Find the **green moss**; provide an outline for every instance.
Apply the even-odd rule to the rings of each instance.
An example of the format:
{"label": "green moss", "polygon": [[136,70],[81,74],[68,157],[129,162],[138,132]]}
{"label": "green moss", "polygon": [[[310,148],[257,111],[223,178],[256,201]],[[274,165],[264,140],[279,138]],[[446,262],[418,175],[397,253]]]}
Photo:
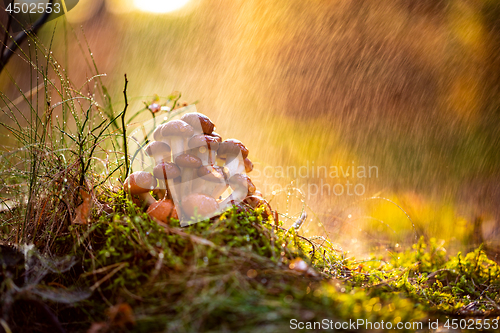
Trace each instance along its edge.
{"label": "green moss", "polygon": [[[287,231],[262,209],[252,210],[237,206],[218,217],[183,228],[175,220],[165,229],[153,221],[140,209],[117,193],[108,204],[114,209],[112,214],[94,214],[92,224],[71,226],[67,235],[58,239],[55,247],[75,256],[81,261],[68,273],[50,276],[50,281],[93,291],[90,297],[63,310],[55,310],[60,320],[74,331],[85,331],[91,322],[108,320],[107,311],[111,305],[125,302],[131,306],[136,318],[136,324],[128,328],[137,332],[163,331],[254,331],[271,332],[288,330],[292,319],[313,322],[327,319],[335,322],[362,319],[372,322],[417,322],[448,315],[467,316],[496,314],[494,303],[500,288],[500,271],[498,265],[489,259],[480,248],[471,253],[448,258],[442,243],[432,240],[426,243],[423,238],[409,251],[376,258],[360,263],[330,248],[301,237],[294,229]],[[291,269],[290,263],[300,257],[315,270],[308,273]]]}

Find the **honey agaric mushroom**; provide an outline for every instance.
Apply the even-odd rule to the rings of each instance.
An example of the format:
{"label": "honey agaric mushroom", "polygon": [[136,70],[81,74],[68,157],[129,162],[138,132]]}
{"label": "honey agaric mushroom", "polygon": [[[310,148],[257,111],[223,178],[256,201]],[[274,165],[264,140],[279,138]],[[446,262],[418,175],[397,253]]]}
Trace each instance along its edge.
{"label": "honey agaric mushroom", "polygon": [[164,223],[168,223],[171,218],[178,219],[178,215],[174,205],[173,201],[169,199],[163,199],[151,204],[147,210],[147,214],[151,217],[160,221]]}
{"label": "honey agaric mushroom", "polygon": [[261,192],[257,190],[255,190],[252,194],[246,197],[243,201],[243,202],[247,204],[253,208],[255,208],[262,205],[263,204],[268,204],[266,200],[263,197]]}
{"label": "honey agaric mushroom", "polygon": [[133,195],[137,195],[142,201],[147,207],[157,201],[151,196],[150,192],[156,187],[156,179],[150,173],[143,171],[136,171],[127,177],[124,183],[124,191]]}
{"label": "honey agaric mushroom", "polygon": [[[160,185],[164,185],[165,189],[167,190],[166,195],[167,193],[167,198],[172,199],[172,192],[174,192],[174,189],[169,187],[168,183],[168,179],[172,180],[180,176],[181,172],[179,168],[176,164],[169,162],[162,162],[155,166],[153,170],[153,174],[155,178],[159,180]],[[165,195],[165,193],[162,194]]]}
{"label": "honey agaric mushroom", "polygon": [[202,194],[203,193],[211,196],[216,198],[220,195],[214,195],[214,190],[219,187],[226,185],[224,174],[221,167],[217,166],[210,166],[206,165],[201,167],[197,169],[197,174],[204,182],[200,190]]}
{"label": "honey agaric mushroom", "polygon": [[[219,144],[218,157],[225,160],[225,166],[228,170],[228,173],[230,177],[238,173],[239,166],[241,165],[244,167],[243,163],[243,159],[247,158],[249,152],[247,148],[238,140],[234,139],[228,139]],[[241,153],[241,159],[239,157]]]}
{"label": "honey agaric mushroom", "polygon": [[182,116],[180,120],[184,121],[192,126],[195,134],[208,134],[212,133],[215,127],[213,122],[205,115],[197,112],[189,113]]}
{"label": "honey agaric mushroom", "polygon": [[190,154],[181,154],[175,158],[175,164],[181,168],[181,182],[182,182],[180,195],[185,196],[191,193],[191,188],[192,182],[195,177],[196,173],[196,169],[202,166],[202,161],[197,156]]}
{"label": "honey agaric mushroom", "polygon": [[165,141],[163,141],[167,139],[163,137],[162,133],[162,129],[164,124],[160,124],[162,125],[157,126],[154,131],[153,133],[153,137],[155,141],[159,141],[168,143],[171,140]]}
{"label": "honey agaric mushroom", "polygon": [[172,159],[175,160],[175,158],[183,153],[185,148],[184,144],[187,138],[192,136],[194,132],[193,127],[187,123],[181,120],[173,120],[161,126],[161,135],[164,142],[169,140],[172,153]]}
{"label": "honey agaric mushroom", "polygon": [[188,147],[195,151],[197,156],[202,160],[202,165],[212,165],[215,163],[215,159],[216,153],[219,148],[220,140],[219,138],[202,134],[198,134],[200,135],[195,135],[190,139],[188,143]]}
{"label": "honey agaric mushroom", "polygon": [[171,151],[170,147],[167,143],[160,141],[152,141],[146,146],[145,151],[146,155],[155,159],[155,164],[158,164],[164,161],[166,162],[170,162],[171,160]]}
{"label": "honey agaric mushroom", "polygon": [[220,207],[226,208],[231,205],[238,201],[238,202],[242,201],[245,197],[253,195],[256,190],[256,187],[248,176],[244,174],[236,174],[229,179],[229,184],[233,191],[225,200],[220,203]]}
{"label": "honey agaric mushroom", "polygon": [[248,157],[243,160],[244,163],[245,173],[250,173],[253,169],[253,164],[249,158],[248,160]]}
{"label": "honey agaric mushroom", "polygon": [[220,142],[222,141],[222,139],[221,135],[217,134],[219,133],[213,132],[209,134],[205,134],[219,139],[219,143]]}
{"label": "honey agaric mushroom", "polygon": [[199,215],[203,217],[203,218],[210,217],[219,211],[219,206],[216,200],[210,196],[203,194],[197,193],[193,193],[183,198],[181,206],[185,214],[189,217],[194,217],[195,215]]}

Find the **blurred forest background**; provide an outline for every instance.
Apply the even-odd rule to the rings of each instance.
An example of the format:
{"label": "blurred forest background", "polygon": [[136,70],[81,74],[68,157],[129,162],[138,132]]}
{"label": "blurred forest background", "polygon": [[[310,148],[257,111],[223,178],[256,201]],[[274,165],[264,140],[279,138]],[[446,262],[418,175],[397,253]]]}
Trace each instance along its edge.
{"label": "blurred forest background", "polygon": [[[261,176],[254,178],[255,182],[285,215],[285,223],[290,223],[300,215],[303,208],[301,199],[278,192],[275,197],[267,184],[292,185],[310,192],[323,184],[361,183],[365,189],[363,196],[328,193],[305,193],[309,216],[303,232],[314,234],[323,225],[333,240],[351,246],[359,237],[360,243],[391,228],[397,235],[396,240],[414,241],[413,229],[403,212],[389,201],[365,199],[375,195],[388,198],[402,207],[412,218],[418,234],[449,240],[458,247],[477,245],[484,241],[493,249],[500,243],[500,0],[310,0],[191,0],[180,10],[163,14],[139,11],[131,0],[82,0],[66,17],[80,36],[81,47],[64,26],[63,17],[52,21],[38,33],[48,46],[54,33],[53,52],[74,81],[83,84],[91,74],[85,62],[86,38],[100,72],[108,74],[103,80],[117,109],[122,107],[123,74],[128,73],[131,116],[156,94],[164,97],[173,91],[182,91],[182,101],[199,101],[198,110],[213,119],[224,138],[237,137],[247,146]],[[261,170],[306,166],[377,166],[378,178],[300,176],[288,173],[269,172],[273,177],[265,177]],[[29,65],[15,56],[6,68],[24,92],[32,89]],[[0,78],[0,90],[14,101],[20,94],[5,73]],[[15,143],[7,139],[0,148],[6,150]]]}

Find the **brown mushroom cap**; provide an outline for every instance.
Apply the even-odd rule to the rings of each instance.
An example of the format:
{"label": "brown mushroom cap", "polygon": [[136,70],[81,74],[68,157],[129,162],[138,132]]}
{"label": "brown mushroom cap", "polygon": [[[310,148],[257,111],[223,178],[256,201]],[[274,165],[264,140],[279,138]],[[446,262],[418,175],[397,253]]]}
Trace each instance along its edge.
{"label": "brown mushroom cap", "polygon": [[215,127],[213,122],[205,115],[200,113],[195,112],[193,113],[188,113],[182,116],[180,120],[184,121],[189,124],[194,128],[199,128],[200,125],[204,134],[208,134],[212,133]]}
{"label": "brown mushroom cap", "polygon": [[222,168],[218,166],[214,166],[206,165],[206,166],[199,167],[197,171],[197,175],[205,180],[213,182],[224,182],[225,180],[225,176]]}
{"label": "brown mushroom cap", "polygon": [[172,218],[178,219],[178,215],[174,205],[173,201],[169,199],[163,199],[151,204],[147,210],[147,214],[151,217],[156,219],[162,222],[166,223]]}
{"label": "brown mushroom cap", "polygon": [[145,151],[146,155],[150,157],[154,157],[155,155],[164,154],[169,154],[171,150],[169,145],[167,143],[159,141],[152,141],[146,146]]}
{"label": "brown mushroom cap", "polygon": [[256,187],[248,176],[244,174],[236,174],[230,178],[229,181],[229,185],[235,190],[239,189],[241,190],[248,189],[248,193],[249,195],[253,194],[256,190]]}
{"label": "brown mushroom cap", "polygon": [[214,151],[218,150],[221,141],[219,138],[212,136],[201,134],[197,135],[195,135],[189,140],[188,144],[189,148],[195,149],[194,148],[209,146],[207,148]]}
{"label": "brown mushroom cap", "polygon": [[193,127],[187,123],[182,120],[173,120],[166,123],[161,126],[161,135],[164,137],[172,136],[189,137],[193,135],[194,131]]}
{"label": "brown mushroom cap", "polygon": [[162,125],[157,126],[153,133],[153,137],[155,141],[161,141],[163,136],[162,133],[162,128],[164,124],[160,124]]}
{"label": "brown mushroom cap", "polygon": [[220,158],[225,159],[228,161],[232,159],[238,155],[241,151],[242,157],[243,159],[247,158],[249,152],[247,148],[238,140],[234,139],[228,139],[219,144],[218,155]]}
{"label": "brown mushroom cap", "polygon": [[153,170],[153,173],[156,178],[160,180],[171,179],[172,179],[176,178],[180,176],[181,172],[179,168],[176,164],[168,162],[162,162],[155,166]]}
{"label": "brown mushroom cap", "polygon": [[175,158],[175,162],[179,167],[188,168],[198,168],[202,165],[202,161],[196,156],[189,154],[181,154]]}
{"label": "brown mushroom cap", "polygon": [[215,199],[207,195],[196,193],[194,193],[184,197],[181,204],[182,208],[187,215],[191,217],[195,215],[195,213],[204,217],[208,217],[217,212],[219,205]]}
{"label": "brown mushroom cap", "polygon": [[147,172],[143,171],[136,171],[128,176],[124,183],[124,191],[134,195],[150,192],[152,190],[156,187],[156,180],[153,175]]}
{"label": "brown mushroom cap", "polygon": [[250,173],[253,169],[253,164],[250,159],[246,158],[244,158],[244,162],[245,170],[246,173]]}
{"label": "brown mushroom cap", "polygon": [[246,204],[252,207],[253,208],[255,208],[265,203],[266,202],[261,196],[254,194],[249,196],[248,196],[242,201]]}
{"label": "brown mushroom cap", "polygon": [[209,134],[206,134],[206,135],[218,138],[220,143],[222,141],[222,139],[221,135],[217,134],[219,133],[213,132]]}

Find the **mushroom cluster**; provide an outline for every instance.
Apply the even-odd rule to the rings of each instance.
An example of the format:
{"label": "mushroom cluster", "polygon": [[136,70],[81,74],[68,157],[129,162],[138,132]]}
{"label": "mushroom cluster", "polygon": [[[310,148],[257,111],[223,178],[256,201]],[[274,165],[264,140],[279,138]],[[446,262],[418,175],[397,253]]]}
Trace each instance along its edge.
{"label": "mushroom cluster", "polygon": [[[178,120],[172,120],[157,127],[152,134],[154,139],[145,148],[145,154],[154,160],[153,174],[143,171],[138,171],[131,174],[125,182],[125,190],[132,195],[137,195],[143,204],[148,207],[148,213],[153,217],[163,222],[167,222],[170,217],[192,220],[193,218],[202,219],[217,215],[233,205],[243,201],[253,207],[262,199],[251,180],[246,174],[252,171],[254,165],[248,158],[248,149],[239,141],[235,139],[222,140],[221,136],[214,131],[215,127],[213,122],[206,116],[200,113],[195,112],[185,114]],[[160,199],[156,201],[150,194],[153,189]]]}

